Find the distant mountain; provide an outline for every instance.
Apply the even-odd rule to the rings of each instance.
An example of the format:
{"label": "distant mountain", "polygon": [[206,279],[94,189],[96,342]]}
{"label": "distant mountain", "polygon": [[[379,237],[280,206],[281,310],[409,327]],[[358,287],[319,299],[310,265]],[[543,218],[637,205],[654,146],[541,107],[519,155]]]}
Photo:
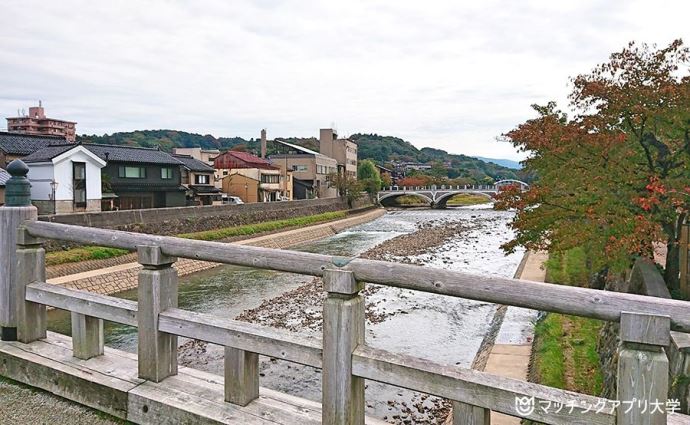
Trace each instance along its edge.
{"label": "distant mountain", "polygon": [[[460,154],[450,154],[443,150],[427,147],[419,149],[407,141],[393,136],[383,136],[376,134],[363,134],[357,133],[349,137],[358,144],[358,159],[371,159],[381,164],[390,164],[395,161],[429,163],[435,165],[430,173],[437,177],[466,178],[476,182],[481,182],[487,179],[520,178],[520,172],[514,168],[519,165],[513,161],[508,161],[513,166],[503,166],[494,162],[508,160],[484,160]],[[164,130],[140,130],[129,132],[120,132],[109,135],[79,135],[76,140],[85,143],[92,143],[150,147],[158,147],[169,152],[176,147],[201,147],[205,149],[218,149],[222,151],[233,149],[246,151],[258,154],[260,149],[259,140],[253,138],[248,140],[240,137],[215,137],[211,135],[203,135],[181,131]],[[318,139],[313,138],[276,138],[284,141],[296,144],[318,151]],[[268,150],[269,155],[275,151],[276,147],[269,143]]]}
{"label": "distant mountain", "polygon": [[518,170],[523,168],[520,162],[506,159],[498,159],[482,157],[477,156],[476,158],[486,162],[490,162],[508,168]]}
{"label": "distant mountain", "polygon": [[[426,147],[418,149],[408,141],[392,136],[383,136],[376,134],[354,134],[349,138],[358,143],[358,155],[360,159],[372,159],[377,162],[385,164],[395,161],[443,164],[449,178],[468,178],[478,182],[484,181],[486,177],[496,180],[522,178],[518,170],[465,155],[459,154],[451,154],[443,150]],[[442,171],[437,169],[437,173]]]}

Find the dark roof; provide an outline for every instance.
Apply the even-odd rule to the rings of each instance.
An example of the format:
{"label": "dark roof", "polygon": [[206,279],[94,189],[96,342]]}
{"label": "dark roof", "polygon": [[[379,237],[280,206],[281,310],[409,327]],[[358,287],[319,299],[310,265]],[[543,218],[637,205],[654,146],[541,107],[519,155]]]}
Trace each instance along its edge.
{"label": "dark roof", "polygon": [[83,146],[103,160],[107,162],[123,162],[149,164],[175,165],[179,166],[183,164],[171,155],[156,148],[149,148],[111,145],[93,144],[83,144]]}
{"label": "dark roof", "polygon": [[70,150],[74,148],[79,145],[70,143],[69,144],[53,145],[48,146],[43,148],[27,156],[22,159],[25,163],[33,163],[48,162],[65,152]]}
{"label": "dark roof", "polygon": [[214,173],[214,168],[204,162],[190,156],[189,155],[173,154],[173,157],[183,163],[185,167],[194,172]]}
{"label": "dark roof", "polygon": [[22,156],[31,154],[52,144],[63,144],[67,141],[64,137],[54,136],[41,136],[7,132],[0,132],[0,149],[7,154],[14,155],[20,155]]}
{"label": "dark roof", "polygon": [[0,169],[0,187],[4,187],[5,186],[7,181],[11,178],[11,176],[8,172],[1,168]]}
{"label": "dark roof", "polygon": [[196,193],[219,193],[222,191],[221,190],[213,186],[205,185],[190,185],[189,187]]}

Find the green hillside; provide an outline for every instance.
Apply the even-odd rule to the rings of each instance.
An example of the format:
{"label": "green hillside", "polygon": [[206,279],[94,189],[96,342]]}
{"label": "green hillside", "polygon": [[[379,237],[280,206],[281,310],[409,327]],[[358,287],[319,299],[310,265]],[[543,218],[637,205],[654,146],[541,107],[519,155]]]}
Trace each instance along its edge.
{"label": "green hillside", "polygon": [[[465,179],[480,183],[490,179],[509,178],[517,178],[528,179],[522,172],[464,155],[450,154],[443,150],[425,147],[420,150],[409,142],[397,137],[357,133],[349,137],[358,144],[359,159],[371,159],[378,163],[390,166],[393,161],[432,163],[434,168],[424,173],[438,178]],[[231,149],[244,150],[258,154],[260,148],[258,139],[246,139],[239,137],[217,137],[172,130],[139,130],[130,132],[122,132],[99,136],[95,135],[80,135],[77,140],[84,143],[90,143],[153,147],[160,146],[161,150],[170,151],[175,147],[201,147],[205,149],[218,149],[222,151]],[[318,151],[318,138],[278,138],[280,140],[296,144]],[[269,142],[268,150],[269,154],[275,149]],[[449,163],[450,167],[445,167],[443,163]]]}

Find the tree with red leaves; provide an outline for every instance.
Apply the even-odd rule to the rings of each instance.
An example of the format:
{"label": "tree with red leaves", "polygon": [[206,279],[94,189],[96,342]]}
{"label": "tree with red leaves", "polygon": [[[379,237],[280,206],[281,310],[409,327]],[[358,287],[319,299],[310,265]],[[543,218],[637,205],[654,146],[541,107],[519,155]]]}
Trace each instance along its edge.
{"label": "tree with red leaves", "polygon": [[665,279],[671,289],[678,287],[678,240],[679,226],[685,218],[690,207],[690,84],[689,51],[679,39],[662,49],[631,43],[622,51],[611,55],[609,62],[599,65],[592,72],[574,78],[570,101],[575,114],[571,119],[552,102],[545,106],[533,106],[539,115],[508,132],[504,138],[531,156],[525,162],[526,170],[535,172],[538,177],[527,193],[509,188],[499,195],[497,206],[518,210],[512,225],[516,238],[503,246],[510,253],[516,246],[559,252],[580,246],[585,248],[593,268],[612,267],[619,270],[630,265],[635,256],[651,256],[653,243],[665,242],[668,252],[665,268]]}

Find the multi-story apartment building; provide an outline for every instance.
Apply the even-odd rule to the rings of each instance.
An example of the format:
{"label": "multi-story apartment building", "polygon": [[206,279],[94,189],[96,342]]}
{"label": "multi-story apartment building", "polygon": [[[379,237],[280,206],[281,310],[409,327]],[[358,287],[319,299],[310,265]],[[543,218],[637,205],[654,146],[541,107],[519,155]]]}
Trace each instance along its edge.
{"label": "multi-story apartment building", "polygon": [[21,116],[6,118],[8,132],[13,132],[34,135],[57,136],[63,137],[68,141],[73,143],[76,139],[76,122],[67,121],[53,118],[47,118],[40,100],[38,107],[29,107],[29,114],[18,114]]}
{"label": "multi-story apartment building", "polygon": [[293,178],[293,199],[323,198],[332,198],[338,195],[337,188],[331,183],[331,175],[338,172],[338,162],[333,158],[300,146],[274,139],[275,146],[283,153],[277,153],[270,156],[271,164],[281,169],[281,173],[292,172]]}
{"label": "multi-story apartment building", "polygon": [[319,150],[321,154],[336,159],[338,166],[338,172],[342,175],[346,175],[356,179],[357,175],[357,169],[358,165],[357,158],[357,144],[349,139],[339,139],[333,129],[329,128],[327,129],[320,129],[320,139]]}

